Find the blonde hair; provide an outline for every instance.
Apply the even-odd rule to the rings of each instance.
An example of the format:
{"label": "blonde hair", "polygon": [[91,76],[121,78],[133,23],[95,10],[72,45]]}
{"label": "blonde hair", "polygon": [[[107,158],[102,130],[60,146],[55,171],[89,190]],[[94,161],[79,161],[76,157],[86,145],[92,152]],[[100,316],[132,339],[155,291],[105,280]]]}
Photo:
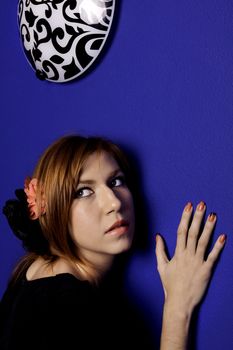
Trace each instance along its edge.
{"label": "blonde hair", "polygon": [[[119,165],[125,176],[127,185],[130,189],[130,168],[126,157],[122,150],[116,145],[107,139],[100,137],[85,137],[77,135],[71,135],[60,138],[47,148],[40,158],[34,172],[33,177],[37,178],[38,182],[38,193],[43,193],[46,203],[46,213],[39,217],[41,232],[48,244],[48,250],[44,253],[43,257],[49,262],[55,261],[58,256],[63,256],[72,261],[79,261],[80,258],[74,243],[69,232],[70,207],[75,197],[76,190],[83,167],[89,156],[95,153],[107,152],[114,158]],[[21,260],[13,274],[13,280],[18,279],[38,256],[35,252],[30,252]],[[41,201],[40,196],[37,201]]]}

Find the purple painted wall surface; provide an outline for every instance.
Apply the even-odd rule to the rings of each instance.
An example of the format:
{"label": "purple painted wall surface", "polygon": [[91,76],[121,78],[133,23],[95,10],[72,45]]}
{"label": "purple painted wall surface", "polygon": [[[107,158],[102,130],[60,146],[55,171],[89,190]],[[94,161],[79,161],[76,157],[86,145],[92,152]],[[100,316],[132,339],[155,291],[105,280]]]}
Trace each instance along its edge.
{"label": "purple painted wall surface", "polygon": [[[13,196],[14,189],[23,186],[24,178],[31,173],[40,154],[53,140],[64,134],[76,132],[86,135],[96,134],[106,136],[134,151],[139,162],[142,175],[142,190],[146,200],[149,223],[148,238],[150,243],[147,252],[135,253],[128,267],[126,286],[145,313],[157,338],[159,334],[163,301],[163,293],[155,263],[153,234],[159,232],[165,237],[170,253],[174,251],[177,227],[182,209],[187,201],[191,201],[196,205],[201,199],[207,203],[207,213],[213,211],[219,214],[214,239],[221,233],[226,233],[228,237],[226,246],[214,273],[210,288],[199,313],[196,329],[196,349],[201,350],[233,349],[233,139],[233,4],[230,0],[181,1],[161,1],[157,0],[137,1],[130,0],[118,1],[118,8],[113,35],[105,53],[97,65],[83,78],[67,84],[57,84],[38,80],[27,62],[21,47],[17,25],[17,0],[2,0],[0,15],[1,54],[0,58],[1,90],[1,126],[0,149],[1,165],[0,204],[2,209],[5,200]],[[4,216],[0,214],[0,295],[2,295],[11,269],[23,252],[20,243],[11,233]]]}

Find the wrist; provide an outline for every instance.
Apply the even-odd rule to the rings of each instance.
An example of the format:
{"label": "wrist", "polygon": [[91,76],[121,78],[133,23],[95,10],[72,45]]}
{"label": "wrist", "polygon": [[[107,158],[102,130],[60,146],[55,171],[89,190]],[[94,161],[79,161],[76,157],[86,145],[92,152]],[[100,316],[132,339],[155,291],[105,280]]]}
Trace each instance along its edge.
{"label": "wrist", "polygon": [[174,300],[170,299],[172,298],[167,298],[164,303],[164,311],[165,315],[166,313],[171,315],[182,320],[186,320],[190,321],[193,311],[194,308],[190,305],[192,304],[187,302],[185,304],[183,300],[181,301],[180,302],[177,298]]}
{"label": "wrist", "polygon": [[176,328],[179,324],[179,329],[182,328],[184,332],[188,332],[189,327],[192,315],[192,311],[187,308],[181,307],[181,305],[172,303],[168,301],[167,300],[164,304],[163,313],[163,322],[166,322],[167,326],[171,325],[172,328]]}
{"label": "wrist", "polygon": [[160,350],[180,350],[186,349],[188,337],[190,322],[192,314],[189,310],[184,309],[173,303],[167,301],[164,303],[163,316],[162,328],[161,341],[161,345]]}

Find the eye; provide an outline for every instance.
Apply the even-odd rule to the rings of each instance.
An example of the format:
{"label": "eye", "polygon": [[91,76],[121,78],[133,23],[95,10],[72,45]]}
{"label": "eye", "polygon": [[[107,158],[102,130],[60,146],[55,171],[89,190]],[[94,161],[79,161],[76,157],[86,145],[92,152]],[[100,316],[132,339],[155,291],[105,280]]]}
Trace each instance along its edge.
{"label": "eye", "polygon": [[84,188],[80,188],[79,191],[78,189],[75,195],[76,198],[81,198],[90,196],[93,192],[90,188],[86,187],[82,187]]}
{"label": "eye", "polygon": [[111,180],[111,185],[112,187],[116,187],[123,186],[125,184],[125,180],[124,176],[118,176]]}

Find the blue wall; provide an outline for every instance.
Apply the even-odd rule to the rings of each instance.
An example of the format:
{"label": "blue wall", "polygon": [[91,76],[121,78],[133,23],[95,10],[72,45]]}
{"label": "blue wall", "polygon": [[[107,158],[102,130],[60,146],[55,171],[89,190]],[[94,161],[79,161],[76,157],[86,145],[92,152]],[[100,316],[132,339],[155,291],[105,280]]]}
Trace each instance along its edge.
{"label": "blue wall", "polygon": [[[201,199],[207,202],[207,212],[213,211],[218,214],[218,221],[214,236],[215,240],[221,232],[228,235],[227,244],[215,271],[207,297],[204,301],[198,317],[196,331],[197,350],[233,349],[233,278],[232,265],[233,241],[232,237],[233,219],[233,27],[233,2],[228,0],[206,0],[202,1],[180,0],[161,1],[157,0],[138,1],[132,0],[117,1],[119,5],[118,17],[112,41],[99,64],[84,78],[68,84],[56,84],[37,80],[22,51],[17,25],[17,0],[2,0],[0,16],[1,56],[0,72],[1,80],[1,126],[0,149],[1,164],[0,205],[13,194],[14,189],[23,185],[25,176],[30,174],[39,155],[50,142],[65,133],[78,132],[84,134],[97,134],[109,137],[133,150],[140,164],[142,175],[142,189],[146,199],[149,222],[149,251],[135,254],[130,264],[128,272],[127,287],[147,316],[157,338],[162,314],[163,293],[155,265],[153,233],[160,232],[165,237],[170,253],[174,251],[177,227],[182,209],[187,201],[191,201],[196,205]],[[0,220],[0,293],[2,294],[12,267],[22,253],[20,244],[10,231],[2,214]]]}

